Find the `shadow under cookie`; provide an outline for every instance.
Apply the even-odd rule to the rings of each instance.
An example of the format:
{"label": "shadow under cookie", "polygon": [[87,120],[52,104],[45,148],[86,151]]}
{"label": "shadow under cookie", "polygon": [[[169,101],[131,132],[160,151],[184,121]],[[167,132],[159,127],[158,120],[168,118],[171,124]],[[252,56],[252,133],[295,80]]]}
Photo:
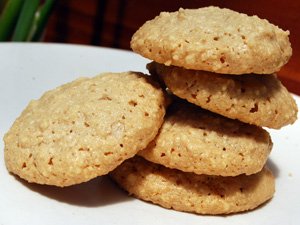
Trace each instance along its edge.
{"label": "shadow under cookie", "polygon": [[106,176],[95,178],[87,182],[76,185],[71,186],[62,188],[53,186],[36,184],[34,183],[29,183],[15,176],[15,179],[22,183],[25,187],[41,195],[54,200],[72,205],[84,207],[102,207],[108,205],[116,204],[128,201],[132,201],[133,199],[125,195],[108,176]]}

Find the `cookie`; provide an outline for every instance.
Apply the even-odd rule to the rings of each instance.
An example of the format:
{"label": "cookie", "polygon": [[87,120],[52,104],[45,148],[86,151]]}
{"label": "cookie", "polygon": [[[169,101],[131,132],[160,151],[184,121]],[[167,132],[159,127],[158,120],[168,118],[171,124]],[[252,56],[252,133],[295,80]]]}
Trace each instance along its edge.
{"label": "cookie", "polygon": [[226,214],[244,211],[253,209],[270,199],[273,195],[275,190],[275,183],[273,175],[269,170],[265,168],[260,172],[251,176],[242,175],[235,177],[226,177],[216,176],[198,175],[191,173],[186,173],[178,170],[166,168],[162,166],[147,161],[137,156],[126,161],[111,173],[112,178],[123,188],[131,194],[143,200],[152,202],[167,208],[171,208],[180,211],[192,212],[200,214]]}
{"label": "cookie", "polygon": [[173,13],[163,12],[152,20],[146,22],[133,36],[131,42],[131,47],[136,53],[162,64],[183,67],[187,69],[202,70],[227,74],[243,74],[247,73],[270,74],[279,71],[281,67],[287,63],[292,53],[291,45],[289,39],[289,31],[285,31],[263,19],[261,19],[256,16],[250,16],[227,9],[223,9],[216,7],[205,7],[197,9],[181,9]]}
{"label": "cookie", "polygon": [[252,74],[236,76],[230,75],[222,75],[205,71],[187,70],[179,67],[171,66],[167,66],[153,62],[148,65],[149,72],[159,74],[171,92],[179,97],[187,100],[192,103],[219,114],[232,119],[237,119],[243,122],[260,126],[278,129],[286,125],[294,123],[297,118],[297,105],[291,95],[276,77],[276,75],[264,75],[264,76]]}
{"label": "cookie", "polygon": [[106,174],[127,159],[133,156],[140,150],[146,147],[149,142],[155,137],[162,123],[165,112],[164,103],[164,95],[161,89],[149,80],[149,77],[137,72],[125,72],[123,73],[107,73],[91,78],[82,78],[47,92],[38,100],[33,100],[16,120],[4,138],[5,146],[5,161],[8,170],[13,173],[30,182],[60,186],[67,186],[87,181],[95,177]]}
{"label": "cookie", "polygon": [[137,154],[152,162],[187,172],[192,172],[198,174],[216,175],[225,176],[236,176],[242,174],[253,174],[259,172],[264,166],[272,148],[272,142],[268,132],[259,127],[243,123],[236,120],[229,119],[192,105],[188,103],[175,103],[167,113],[163,124],[156,138],[143,150]]}

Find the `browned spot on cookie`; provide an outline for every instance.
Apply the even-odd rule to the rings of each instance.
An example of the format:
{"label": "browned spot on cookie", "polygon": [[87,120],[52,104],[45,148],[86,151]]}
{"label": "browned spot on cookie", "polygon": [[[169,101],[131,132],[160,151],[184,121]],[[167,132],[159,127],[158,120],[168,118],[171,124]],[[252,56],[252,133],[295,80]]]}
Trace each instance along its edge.
{"label": "browned spot on cookie", "polygon": [[113,99],[111,97],[107,95],[104,95],[97,100],[105,100],[110,101]]}
{"label": "browned spot on cookie", "polygon": [[51,157],[48,162],[48,165],[53,165],[53,157]]}
{"label": "browned spot on cookie", "polygon": [[81,147],[77,150],[82,151],[88,151],[91,150],[87,147]]}
{"label": "browned spot on cookie", "polygon": [[137,102],[133,100],[131,100],[127,103],[130,105],[135,107],[137,104]]}
{"label": "browned spot on cookie", "polygon": [[226,60],[225,56],[221,56],[220,58],[220,62],[223,63],[225,63],[225,58]]}
{"label": "browned spot on cookie", "polygon": [[105,156],[112,155],[114,153],[112,152],[105,152],[104,154]]}
{"label": "browned spot on cookie", "polygon": [[250,109],[250,113],[254,113],[258,111],[258,104],[256,103],[253,105],[255,106]]}

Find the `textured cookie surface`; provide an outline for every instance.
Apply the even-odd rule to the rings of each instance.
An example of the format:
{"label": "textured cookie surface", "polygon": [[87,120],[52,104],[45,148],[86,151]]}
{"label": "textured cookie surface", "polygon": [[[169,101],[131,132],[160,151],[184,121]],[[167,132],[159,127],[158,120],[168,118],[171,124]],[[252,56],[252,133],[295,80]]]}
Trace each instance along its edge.
{"label": "textured cookie surface", "polygon": [[291,124],[297,119],[297,113],[298,109],[295,101],[287,90],[276,77],[275,75],[266,75],[262,76],[253,74],[236,76],[228,75],[222,75],[205,71],[187,70],[179,67],[171,66],[166,66],[152,62],[148,67],[151,73],[158,73],[164,81],[167,87],[177,96],[197,105],[226,117],[239,120],[247,123],[278,129],[286,125]]}
{"label": "textured cookie surface", "polygon": [[172,208],[179,211],[195,212],[201,214],[225,214],[244,211],[252,209],[263,203],[272,197],[275,190],[275,183],[273,175],[269,170],[265,168],[257,174],[248,176],[242,175],[235,177],[227,177],[200,175],[182,172],[174,169],[170,169],[147,161],[137,156],[126,161],[110,174],[117,183],[131,194],[143,200],[152,202],[167,208]]}
{"label": "textured cookie surface", "polygon": [[207,7],[198,9],[179,9],[179,11],[170,13],[163,12],[154,19],[145,23],[133,36],[131,42],[131,48],[136,52],[147,58],[166,65],[173,65],[190,69],[210,71],[212,72],[230,74],[243,74],[247,73],[270,74],[279,70],[290,58],[292,51],[288,36],[290,32],[281,29],[265,20],[260,19],[256,16],[249,16],[226,9],[221,9],[217,7]]}
{"label": "textured cookie surface", "polygon": [[87,181],[97,176],[105,174],[112,170],[126,159],[131,157],[146,146],[156,135],[162,123],[165,111],[163,92],[145,76],[139,73],[131,72],[124,73],[109,73],[90,78],[82,78],[47,92],[38,100],[31,101],[27,107],[13,125],[4,138],[5,144],[5,159],[8,170],[26,180],[37,183],[61,186],[66,186]]}
{"label": "textured cookie surface", "polygon": [[238,121],[229,119],[202,109],[200,107],[194,106],[188,103],[173,104],[167,113],[166,118],[156,138],[143,150],[138,153],[141,156],[152,162],[164,165],[164,166],[198,174],[216,175],[225,176],[236,176],[244,173],[248,175],[259,172],[263,167],[271,150],[272,146],[271,138],[267,132],[261,128],[253,125],[249,125]]}

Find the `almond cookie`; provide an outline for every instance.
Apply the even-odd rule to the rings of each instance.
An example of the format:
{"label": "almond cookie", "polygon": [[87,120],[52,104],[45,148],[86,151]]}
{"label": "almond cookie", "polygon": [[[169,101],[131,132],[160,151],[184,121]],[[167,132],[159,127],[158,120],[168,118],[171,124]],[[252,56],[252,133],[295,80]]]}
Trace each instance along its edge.
{"label": "almond cookie", "polygon": [[167,208],[171,208],[180,211],[192,212],[200,214],[226,214],[244,211],[253,209],[270,199],[273,195],[275,190],[275,181],[271,172],[265,168],[260,172],[249,176],[243,175],[235,177],[228,177],[201,175],[197,175],[193,173],[187,173],[177,170],[164,167],[160,165],[149,162],[135,155],[134,158],[127,160],[111,173],[112,178],[123,188],[131,194],[143,200],[152,202]]}
{"label": "almond cookie", "polygon": [[30,182],[60,186],[67,186],[87,181],[95,177],[106,174],[127,159],[133,156],[140,150],[146,147],[149,142],[155,137],[162,123],[165,112],[163,91],[141,73],[133,72],[124,73],[107,73],[91,78],[82,78],[47,92],[38,100],[33,100],[16,120],[4,138],[5,146],[5,161],[8,170],[13,173]]}
{"label": "almond cookie", "polygon": [[227,74],[243,74],[247,73],[270,74],[279,71],[281,67],[287,63],[292,53],[291,45],[289,39],[289,31],[285,31],[263,19],[261,19],[256,16],[250,16],[227,9],[221,9],[217,7],[207,7],[196,9],[181,9],[173,13],[163,12],[152,20],[146,22],[133,36],[131,42],[131,48],[136,52],[147,58],[166,65],[173,65],[189,69],[202,70]]}
{"label": "almond cookie", "polygon": [[237,119],[246,123],[277,129],[294,122],[297,118],[297,105],[291,95],[276,77],[276,75],[266,75],[262,76],[253,74],[236,76],[230,75],[222,75],[205,71],[188,70],[183,68],[172,66],[167,66],[153,62],[154,63],[148,64],[148,68],[151,73],[157,73],[164,81],[171,92],[179,97],[187,100],[192,103],[219,114],[232,119]]}
{"label": "almond cookie", "polygon": [[244,173],[248,175],[260,172],[266,162],[272,147],[272,142],[268,132],[259,127],[243,123],[236,120],[232,120],[210,112],[188,103],[172,104],[170,111],[168,110],[165,120],[156,138],[143,150],[137,154],[152,162],[187,172],[192,172],[198,174],[216,175],[225,176],[236,176]]}

